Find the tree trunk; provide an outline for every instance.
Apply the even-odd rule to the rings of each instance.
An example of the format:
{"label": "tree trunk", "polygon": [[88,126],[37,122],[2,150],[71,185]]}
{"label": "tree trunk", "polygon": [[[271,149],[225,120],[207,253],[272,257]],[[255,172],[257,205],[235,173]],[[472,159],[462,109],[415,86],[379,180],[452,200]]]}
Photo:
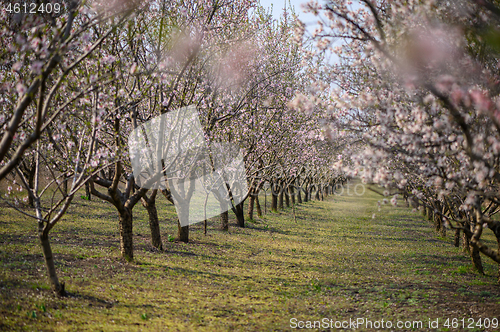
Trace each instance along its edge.
{"label": "tree trunk", "polygon": [[272,196],[271,207],[271,211],[273,212],[277,212],[278,206],[278,195],[273,190],[272,192]]}
{"label": "tree trunk", "polygon": [[[34,184],[35,174],[36,169],[33,165],[28,174],[28,180],[29,188],[34,188]],[[28,195],[28,205],[33,208],[35,207],[34,200],[32,196],[33,195]]]}
{"label": "tree trunk", "polygon": [[454,245],[455,247],[459,247],[460,243],[460,229],[456,229],[455,232],[454,241]]}
{"label": "tree trunk", "polygon": [[69,179],[68,178],[64,178],[62,185],[62,190],[65,196],[69,195],[68,194],[68,183]]}
{"label": "tree trunk", "polygon": [[265,191],[265,195],[264,208],[264,214],[267,214],[267,191]]}
{"label": "tree trunk", "polygon": [[259,198],[258,193],[257,194],[255,198],[255,202],[257,214],[260,217],[262,217],[262,211]]}
{"label": "tree trunk", "polygon": [[429,221],[433,221],[434,219],[434,212],[432,208],[428,208],[427,211],[428,215],[427,213],[428,219]]}
{"label": "tree trunk", "polygon": [[228,202],[224,200],[222,200],[218,203],[220,204],[221,216],[220,214],[221,220],[221,230],[227,232],[229,228],[228,217]]}
{"label": "tree trunk", "polygon": [[123,207],[120,213],[119,223],[120,235],[120,246],[121,254],[124,259],[128,261],[133,261],[133,219],[132,212],[129,208]]}
{"label": "tree trunk", "polygon": [[318,186],[316,186],[316,191],[315,198],[318,202],[319,201],[321,200],[320,195],[320,187]]}
{"label": "tree trunk", "polygon": [[90,185],[87,181],[85,184],[85,190],[86,196],[89,201],[91,201],[91,190]]}
{"label": "tree trunk", "polygon": [[189,223],[189,208],[189,204],[180,204],[176,207],[178,219],[178,230],[177,239],[182,242],[187,243],[189,242],[189,225],[183,226],[181,225],[180,220],[185,220]]}
{"label": "tree trunk", "polygon": [[299,186],[297,188],[297,200],[298,204],[301,204],[302,202],[302,188],[303,187]]}
{"label": "tree trunk", "polygon": [[309,198],[309,197],[308,193],[310,188],[309,189],[308,185],[305,186],[304,195],[304,203],[308,202]]}
{"label": "tree trunk", "polygon": [[290,195],[292,203],[292,205],[295,205],[296,204],[295,195],[294,185],[290,186],[288,188]]}
{"label": "tree trunk", "polygon": [[228,231],[228,211],[226,211],[221,213],[221,230],[224,231]]}
{"label": "tree trunk", "polygon": [[237,220],[238,227],[244,228],[245,227],[244,210],[244,201],[235,206],[235,213]]}
{"label": "tree trunk", "polygon": [[471,245],[471,259],[474,267],[480,274],[484,274],[480,253],[479,249],[478,249]]}
{"label": "tree trunk", "polygon": [[178,222],[178,240],[182,242],[187,243],[189,242],[189,225],[185,226],[181,226],[179,219]]}
{"label": "tree trunk", "polygon": [[284,188],[284,192],[285,204],[288,209],[290,206],[290,197],[288,193],[289,188],[288,186],[285,190]]}
{"label": "tree trunk", "polygon": [[446,235],[446,231],[442,222],[442,217],[440,213],[442,209],[441,210],[441,206],[440,202],[436,202],[436,208],[437,212],[436,213],[435,212],[433,217],[436,231],[437,232],[441,235],[439,236],[445,237]]}
{"label": "tree trunk", "polygon": [[160,250],[163,250],[160,231],[159,223],[156,205],[154,203],[154,205],[146,207],[148,213],[149,219],[149,223],[151,234],[151,238],[152,246]]}
{"label": "tree trunk", "polygon": [[276,188],[277,186],[273,184],[271,187],[271,211],[274,212],[278,212],[278,197],[279,193],[276,192]]}
{"label": "tree trunk", "polygon": [[248,214],[248,219],[251,221],[253,221],[254,208],[255,202],[255,194],[254,190],[251,190],[251,193],[249,197]]}
{"label": "tree trunk", "polygon": [[280,190],[279,194],[278,207],[281,211],[282,210],[284,209],[284,198],[283,200],[284,196],[284,190],[282,186],[280,184]]}
{"label": "tree trunk", "polygon": [[[470,254],[471,252],[471,247],[469,239],[465,232],[462,232],[462,247],[464,252]],[[467,228],[467,225],[466,226]]]}
{"label": "tree trunk", "polygon": [[156,205],[156,189],[150,197],[144,196],[141,200],[143,205],[146,209],[148,213],[149,219],[149,223],[151,235],[151,240],[152,246],[160,250],[163,250],[160,231],[158,215]]}
{"label": "tree trunk", "polygon": [[64,282],[59,282],[56,271],[54,261],[53,255],[50,244],[49,240],[48,235],[44,235],[43,231],[39,233],[39,237],[46,265],[47,271],[50,281],[52,289],[58,296],[63,296],[67,295],[65,291]]}

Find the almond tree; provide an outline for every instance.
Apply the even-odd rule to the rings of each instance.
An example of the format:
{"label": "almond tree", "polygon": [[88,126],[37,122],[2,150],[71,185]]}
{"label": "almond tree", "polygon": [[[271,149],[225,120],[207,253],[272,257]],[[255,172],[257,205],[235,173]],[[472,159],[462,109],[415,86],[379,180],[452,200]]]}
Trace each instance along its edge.
{"label": "almond tree", "polygon": [[[16,175],[28,193],[29,200],[33,203],[34,213],[21,212],[37,220],[39,237],[45,260],[52,289],[59,295],[65,295],[64,285],[58,281],[49,239],[49,232],[64,215],[77,191],[85,184],[92,172],[90,165],[98,128],[96,110],[87,109],[85,96],[95,90],[98,84],[93,75],[85,76],[85,68],[91,61],[91,57],[113,30],[123,24],[133,9],[133,2],[124,2],[110,10],[105,6],[91,9],[95,2],[64,1],[54,2],[50,13],[46,7],[38,16],[16,12],[15,5],[2,2],[1,12],[2,20],[1,38],[6,46],[0,52],[5,68],[1,77],[2,96],[1,101],[4,112],[0,117],[0,180]],[[107,28],[98,38],[90,39],[89,33],[105,23]],[[45,177],[49,180],[42,184],[41,177]],[[73,85],[75,81],[81,82],[78,86]],[[16,208],[14,199],[12,206]]]}
{"label": "almond tree", "polygon": [[[323,12],[325,19],[315,36],[319,53],[332,51],[336,53],[341,61],[329,72],[338,86],[335,103],[336,109],[330,119],[333,128],[347,128],[361,139],[366,148],[362,154],[351,153],[354,166],[352,174],[388,187],[396,187],[417,198],[437,221],[435,227],[443,233],[443,225],[462,231],[472,246],[472,258],[476,267],[481,270],[477,251],[500,263],[500,251],[490,248],[480,240],[486,224],[500,242],[500,223],[490,217],[498,211],[498,181],[499,127],[496,83],[498,79],[495,56],[496,48],[495,40],[499,9],[494,3],[486,1],[463,1],[455,3],[416,2],[396,1],[392,2],[363,0],[361,8],[353,10],[344,3],[329,1],[324,7],[309,2],[308,9],[313,12]],[[342,38],[345,43],[339,46],[330,44],[334,38]]]}

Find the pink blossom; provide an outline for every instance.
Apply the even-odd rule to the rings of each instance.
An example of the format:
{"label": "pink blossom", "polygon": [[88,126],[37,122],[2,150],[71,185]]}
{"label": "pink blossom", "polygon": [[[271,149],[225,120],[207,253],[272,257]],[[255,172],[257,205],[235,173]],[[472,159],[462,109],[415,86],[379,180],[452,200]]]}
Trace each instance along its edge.
{"label": "pink blossom", "polygon": [[134,62],[130,68],[130,74],[133,74],[131,75],[135,74],[137,67],[137,63]]}
{"label": "pink blossom", "polygon": [[18,71],[20,70],[22,66],[22,62],[18,61],[19,62],[14,63],[12,67],[12,68],[14,71]]}
{"label": "pink blossom", "polygon": [[32,65],[31,66],[31,70],[36,74],[40,74],[42,70],[43,64],[43,62],[39,61],[34,61]]}
{"label": "pink blossom", "polygon": [[484,92],[477,90],[471,90],[469,94],[477,110],[481,112],[483,111],[487,111],[491,106],[492,105],[491,101]]}
{"label": "pink blossom", "polygon": [[25,94],[27,90],[26,86],[21,83],[18,83],[16,86],[16,88],[17,92],[21,95]]}

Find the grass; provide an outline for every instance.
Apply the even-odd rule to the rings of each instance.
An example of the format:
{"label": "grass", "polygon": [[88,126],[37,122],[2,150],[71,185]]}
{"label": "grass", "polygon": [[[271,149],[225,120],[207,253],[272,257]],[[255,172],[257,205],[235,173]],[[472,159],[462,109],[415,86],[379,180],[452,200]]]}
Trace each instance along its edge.
{"label": "grass", "polygon": [[[232,218],[229,233],[219,232],[217,218],[209,222],[208,235],[204,237],[202,224],[191,227],[191,243],[187,244],[172,241],[176,233],[175,210],[163,200],[158,201],[165,252],[154,251],[149,244],[147,213],[140,205],[134,211],[135,262],[127,263],[119,258],[118,221],[116,211],[108,204],[95,199],[91,202],[79,198],[63,220],[52,231],[51,240],[59,276],[70,293],[68,298],[56,298],[50,291],[41,252],[37,240],[35,223],[4,207],[0,207],[0,330],[43,331],[290,331],[290,318],[302,320],[365,318],[375,320],[419,320],[455,318],[498,318],[500,314],[500,291],[496,281],[497,265],[483,256],[486,276],[480,276],[471,269],[469,260],[458,248],[452,247],[452,238],[438,239],[429,222],[407,208],[383,206],[378,213],[376,203],[380,198],[368,190],[364,196],[330,196],[328,200],[307,202],[296,207],[296,224],[290,209],[248,222],[245,229],[236,228]],[[487,244],[496,245],[490,235]]]}

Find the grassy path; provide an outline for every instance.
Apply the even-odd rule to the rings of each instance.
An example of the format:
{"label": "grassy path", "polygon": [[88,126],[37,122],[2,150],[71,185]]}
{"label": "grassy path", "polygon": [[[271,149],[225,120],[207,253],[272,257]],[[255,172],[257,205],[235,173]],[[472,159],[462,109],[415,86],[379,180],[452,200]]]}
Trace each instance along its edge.
{"label": "grassy path", "polygon": [[[313,201],[296,207],[297,223],[293,221],[291,209],[277,214],[270,214],[243,229],[232,227],[229,234],[221,233],[210,223],[208,236],[203,235],[201,226],[193,226],[191,244],[165,242],[166,252],[153,252],[148,244],[148,229],[146,213],[140,206],[135,212],[134,237],[136,252],[136,263],[125,263],[118,258],[117,217],[114,211],[104,203],[79,200],[63,222],[55,227],[51,239],[56,258],[58,272],[71,294],[67,299],[55,298],[48,289],[43,261],[35,236],[36,224],[0,207],[0,330],[87,331],[291,331],[290,319],[305,320],[364,318],[374,321],[423,321],[426,328],[429,318],[440,318],[440,328],[446,318],[500,318],[500,288],[496,284],[496,267],[484,258],[486,276],[480,276],[471,270],[468,258],[451,245],[451,239],[439,239],[420,215],[402,207],[397,208],[384,206],[379,213],[376,206],[377,196],[368,191],[363,197],[336,196],[322,202]],[[160,215],[163,240],[175,231],[173,208],[161,203]]]}

